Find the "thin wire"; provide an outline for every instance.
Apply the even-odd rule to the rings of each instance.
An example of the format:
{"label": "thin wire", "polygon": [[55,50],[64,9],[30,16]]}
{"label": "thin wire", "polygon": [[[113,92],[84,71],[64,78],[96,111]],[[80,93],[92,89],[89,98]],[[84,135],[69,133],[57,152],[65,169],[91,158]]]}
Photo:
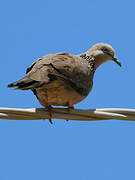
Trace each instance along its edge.
{"label": "thin wire", "polygon": [[[84,110],[76,109],[69,110],[65,108],[54,108],[52,109],[51,118],[54,119],[63,119],[70,120],[89,121],[106,120],[113,119],[122,120],[135,121],[135,109],[131,109],[113,108],[95,109]],[[48,112],[45,108],[32,108],[28,109],[16,108],[7,108],[1,107],[0,110],[0,119],[17,120],[35,120],[48,119],[50,118],[50,114]]]}

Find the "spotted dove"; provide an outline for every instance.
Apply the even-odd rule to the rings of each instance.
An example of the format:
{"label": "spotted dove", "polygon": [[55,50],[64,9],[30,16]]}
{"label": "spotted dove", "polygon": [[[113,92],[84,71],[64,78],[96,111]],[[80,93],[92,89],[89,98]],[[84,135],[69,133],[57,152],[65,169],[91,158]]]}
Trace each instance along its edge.
{"label": "spotted dove", "polygon": [[61,53],[51,54],[46,55],[41,58],[37,59],[31,66],[27,68],[25,77],[20,80],[15,82],[8,85],[8,87],[15,87],[15,89],[26,90],[32,90],[34,94],[35,94],[41,105],[49,109],[50,109],[52,105],[59,106],[68,106],[70,109],[75,104],[83,100],[90,92],[92,88],[93,84],[93,77],[96,70],[100,65],[108,61],[112,61],[116,62],[121,67],[121,63],[116,58],[114,49],[110,45],[102,43],[96,44],[86,52],[80,55],[73,55],[65,52]]}

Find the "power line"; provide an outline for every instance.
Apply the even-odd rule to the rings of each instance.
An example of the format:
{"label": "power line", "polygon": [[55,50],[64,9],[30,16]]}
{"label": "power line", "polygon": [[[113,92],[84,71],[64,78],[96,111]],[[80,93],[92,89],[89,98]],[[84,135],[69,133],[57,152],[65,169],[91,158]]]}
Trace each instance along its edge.
{"label": "power line", "polygon": [[[113,119],[122,120],[135,121],[135,109],[131,109],[113,108],[95,109],[84,110],[76,109],[71,109],[70,111],[66,108],[53,108],[52,111],[52,119],[63,119],[70,120],[89,121],[106,120]],[[19,120],[34,120],[49,119],[50,117],[49,113],[48,112],[45,108],[32,108],[28,109],[16,108],[2,108],[1,106],[0,111],[0,119]]]}

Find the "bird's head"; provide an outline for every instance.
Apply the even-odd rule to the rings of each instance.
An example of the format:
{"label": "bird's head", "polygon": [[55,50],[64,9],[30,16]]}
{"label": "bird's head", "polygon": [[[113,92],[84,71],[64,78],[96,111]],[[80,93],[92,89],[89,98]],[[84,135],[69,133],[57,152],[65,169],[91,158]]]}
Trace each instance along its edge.
{"label": "bird's head", "polygon": [[87,54],[93,56],[95,58],[96,62],[96,67],[97,65],[96,69],[100,64],[104,64],[102,63],[109,61],[113,61],[119,65],[120,67],[121,65],[120,61],[117,60],[114,49],[108,44],[100,43],[98,43],[96,44],[91,48],[87,51]]}

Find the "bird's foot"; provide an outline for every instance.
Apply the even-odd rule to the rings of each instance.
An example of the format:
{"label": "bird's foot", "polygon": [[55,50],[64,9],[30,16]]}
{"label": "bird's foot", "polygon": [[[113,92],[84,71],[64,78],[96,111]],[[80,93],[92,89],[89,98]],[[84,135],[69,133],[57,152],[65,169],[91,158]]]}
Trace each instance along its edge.
{"label": "bird's foot", "polygon": [[49,121],[52,125],[53,124],[52,119],[52,106],[50,105],[46,107],[48,111],[50,116]]}
{"label": "bird's foot", "polygon": [[[69,104],[67,109],[69,114],[71,111],[72,109],[73,111],[74,107],[75,106],[69,106]],[[70,120],[65,120],[68,121]]]}
{"label": "bird's foot", "polygon": [[74,106],[68,106],[68,109],[67,107],[69,114],[71,110],[74,110]]}

